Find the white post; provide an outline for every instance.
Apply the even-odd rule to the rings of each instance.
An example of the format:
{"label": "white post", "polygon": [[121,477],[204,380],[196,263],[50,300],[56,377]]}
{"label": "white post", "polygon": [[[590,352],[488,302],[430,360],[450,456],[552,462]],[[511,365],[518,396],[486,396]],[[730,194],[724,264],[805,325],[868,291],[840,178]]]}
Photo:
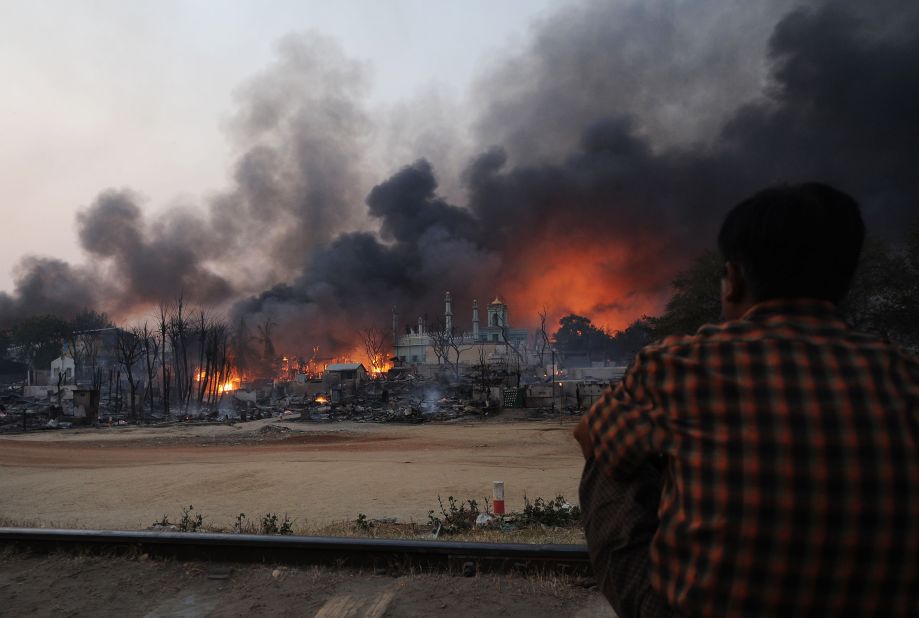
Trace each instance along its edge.
{"label": "white post", "polygon": [[497,515],[503,515],[505,512],[504,485],[504,481],[493,481],[493,512]]}

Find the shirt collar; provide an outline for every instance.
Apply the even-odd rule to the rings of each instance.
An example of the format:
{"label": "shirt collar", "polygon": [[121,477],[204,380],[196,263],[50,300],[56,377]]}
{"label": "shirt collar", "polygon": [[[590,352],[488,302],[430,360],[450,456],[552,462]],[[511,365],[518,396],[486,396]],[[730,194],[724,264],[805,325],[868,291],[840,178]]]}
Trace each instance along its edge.
{"label": "shirt collar", "polygon": [[836,305],[826,300],[803,298],[797,299],[772,299],[756,304],[747,311],[741,319],[756,322],[794,321],[801,319],[807,321],[818,320],[832,322],[838,322],[841,327],[846,327],[845,321]]}

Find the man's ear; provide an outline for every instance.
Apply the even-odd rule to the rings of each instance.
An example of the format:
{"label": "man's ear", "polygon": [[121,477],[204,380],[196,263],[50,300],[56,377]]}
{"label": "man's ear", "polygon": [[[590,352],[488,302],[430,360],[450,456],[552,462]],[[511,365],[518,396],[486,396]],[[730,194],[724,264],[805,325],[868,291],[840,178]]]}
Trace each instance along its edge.
{"label": "man's ear", "polygon": [[727,261],[724,266],[724,273],[722,281],[722,292],[723,300],[732,303],[739,303],[745,301],[747,296],[747,285],[740,267],[736,262]]}

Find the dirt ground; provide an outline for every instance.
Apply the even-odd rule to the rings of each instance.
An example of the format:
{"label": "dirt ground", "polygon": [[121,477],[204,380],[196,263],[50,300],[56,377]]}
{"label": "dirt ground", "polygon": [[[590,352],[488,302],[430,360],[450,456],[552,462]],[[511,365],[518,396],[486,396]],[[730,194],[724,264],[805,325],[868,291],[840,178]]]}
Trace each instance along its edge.
{"label": "dirt ground", "polygon": [[396,517],[403,521],[426,522],[428,511],[437,507],[437,497],[491,498],[493,480],[504,480],[508,510],[521,509],[524,496],[550,498],[560,494],[575,504],[582,457],[570,435],[574,425],[555,422],[488,422],[410,425],[344,423],[322,424],[287,422],[269,419],[234,425],[180,425],[164,428],[123,427],[50,431],[4,436],[0,443],[0,524],[113,529],[144,529],[167,513],[174,522],[188,504],[206,516],[206,525],[229,527],[241,511],[252,517],[271,512],[288,515],[300,529],[355,518],[359,512],[371,517]]}
{"label": "dirt ground", "polygon": [[502,616],[527,618],[550,617],[595,618],[616,617],[605,601],[585,580],[557,577],[535,578],[489,575],[467,578],[433,574],[393,576],[321,569],[163,561],[135,557],[75,556],[66,554],[38,555],[0,551],[0,616],[104,616],[156,618],[194,616],[310,616],[325,618],[363,617],[368,618],[430,616]]}

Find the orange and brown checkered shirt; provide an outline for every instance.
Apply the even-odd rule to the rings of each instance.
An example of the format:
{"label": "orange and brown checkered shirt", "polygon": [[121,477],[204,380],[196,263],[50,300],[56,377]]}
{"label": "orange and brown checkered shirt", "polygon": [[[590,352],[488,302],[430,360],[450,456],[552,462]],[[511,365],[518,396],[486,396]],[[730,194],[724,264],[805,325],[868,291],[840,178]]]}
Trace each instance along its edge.
{"label": "orange and brown checkered shirt", "polygon": [[755,306],[740,320],[702,327],[695,336],[671,338],[641,351],[621,382],[589,411],[596,457],[609,473],[624,479],[649,455],[663,454],[668,462],[659,510],[660,525],[650,545],[651,583],[675,608],[689,615],[729,616],[768,615],[919,615],[919,361],[893,345],[850,329],[830,304],[818,301],[771,301]]}

